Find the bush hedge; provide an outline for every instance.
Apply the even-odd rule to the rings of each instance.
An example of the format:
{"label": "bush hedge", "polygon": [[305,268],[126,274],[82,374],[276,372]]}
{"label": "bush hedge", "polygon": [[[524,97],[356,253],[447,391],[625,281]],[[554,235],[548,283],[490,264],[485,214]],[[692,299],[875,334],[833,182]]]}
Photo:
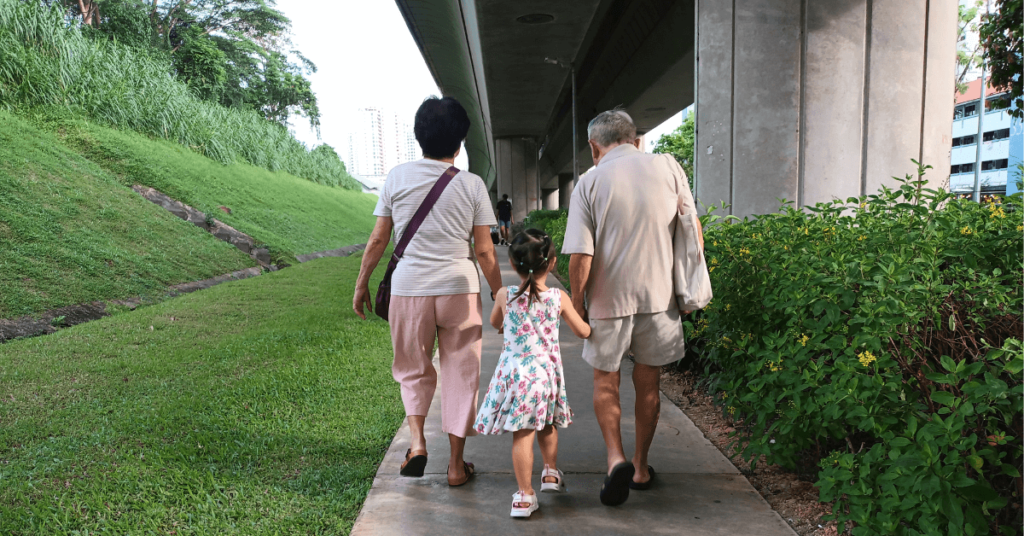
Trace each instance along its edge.
{"label": "bush hedge", "polygon": [[1020,193],[989,205],[954,199],[949,193],[926,188],[920,176],[908,177],[874,195],[797,209],[787,203],[779,213],[743,220],[705,215],[706,249],[715,297],[706,309],[685,320],[694,365],[703,370],[724,411],[738,421],[737,442],[744,457],[794,469],[805,460],[819,460],[818,483],[821,501],[835,501],[835,516],[856,535],[977,534],[1016,534],[1021,525],[1022,415],[1022,246],[1022,199]]}
{"label": "bush hedge", "polygon": [[[524,222],[526,228],[535,228],[544,231],[551,237],[558,252],[560,252],[563,244],[568,214],[567,210],[561,209],[559,210],[537,210],[530,213]],[[564,285],[568,290],[569,286],[568,274],[569,255],[557,255],[557,271]]]}

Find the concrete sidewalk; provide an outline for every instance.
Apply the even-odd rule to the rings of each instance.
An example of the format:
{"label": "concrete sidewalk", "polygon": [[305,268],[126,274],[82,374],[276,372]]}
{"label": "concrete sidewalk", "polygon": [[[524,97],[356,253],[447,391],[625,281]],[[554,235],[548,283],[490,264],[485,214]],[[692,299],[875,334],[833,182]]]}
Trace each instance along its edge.
{"label": "concrete sidewalk", "polygon": [[[606,453],[592,405],[592,368],[581,359],[582,343],[563,322],[560,337],[569,403],[574,412],[574,424],[559,431],[559,468],[566,473],[567,494],[539,494],[541,508],[527,520],[509,518],[512,494],[517,490],[511,459],[511,434],[468,438],[465,458],[476,465],[477,474],[471,482],[459,488],[448,488],[446,478],[448,439],[440,430],[440,385],[425,425],[430,458],[423,479],[399,477],[399,468],[409,444],[408,426],[401,426],[378,471],[353,530],[352,535],[517,534],[631,534],[792,536],[796,534],[769,506],[738,471],[705,437],[683,412],[663,395],[661,419],[649,458],[658,475],[650,491],[631,491],[628,501],[620,507],[602,506],[598,495],[606,470]],[[484,347],[481,374],[481,394],[486,390],[499,357],[502,339],[486,322],[492,303],[484,292]],[[635,399],[628,363],[624,363],[621,396],[623,411],[622,431],[628,458],[634,445],[633,407]],[[508,267],[506,247],[497,248],[504,284],[519,284],[519,277]],[[535,446],[534,488],[538,490],[542,460]],[[548,286],[558,286],[557,281],[549,275]]]}

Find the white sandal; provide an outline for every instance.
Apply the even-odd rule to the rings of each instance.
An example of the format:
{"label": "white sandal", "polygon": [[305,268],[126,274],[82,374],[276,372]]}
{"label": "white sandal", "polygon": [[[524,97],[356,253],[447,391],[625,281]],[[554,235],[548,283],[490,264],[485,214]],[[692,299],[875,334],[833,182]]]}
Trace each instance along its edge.
{"label": "white sandal", "polygon": [[521,491],[517,491],[513,496],[512,506],[510,516],[514,518],[529,518],[533,512],[539,509],[539,502],[536,495],[528,495]]}
{"label": "white sandal", "polygon": [[[541,491],[545,493],[562,493],[566,491],[566,487],[563,473],[557,469],[551,470],[548,465],[545,465],[541,476]],[[546,482],[545,479],[549,477],[555,478],[555,482]]]}

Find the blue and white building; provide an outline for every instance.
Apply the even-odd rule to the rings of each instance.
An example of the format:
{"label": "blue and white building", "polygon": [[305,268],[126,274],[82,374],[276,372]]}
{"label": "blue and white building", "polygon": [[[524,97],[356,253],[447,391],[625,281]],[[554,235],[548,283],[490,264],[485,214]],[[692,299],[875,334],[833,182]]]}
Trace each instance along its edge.
{"label": "blue and white building", "polygon": [[[1006,108],[999,108],[997,102],[1003,94],[990,87],[986,88],[984,111],[981,104],[981,79],[969,83],[967,90],[957,96],[952,127],[952,140],[950,181],[949,188],[953,193],[968,194],[973,192],[976,178],[980,176],[980,190],[982,195],[1011,193],[1016,190],[1013,178],[1013,171],[1021,160],[1023,139],[1021,122],[1010,117]],[[976,169],[978,150],[982,151],[980,169]],[[983,131],[979,141],[978,136],[979,118],[981,118]]]}

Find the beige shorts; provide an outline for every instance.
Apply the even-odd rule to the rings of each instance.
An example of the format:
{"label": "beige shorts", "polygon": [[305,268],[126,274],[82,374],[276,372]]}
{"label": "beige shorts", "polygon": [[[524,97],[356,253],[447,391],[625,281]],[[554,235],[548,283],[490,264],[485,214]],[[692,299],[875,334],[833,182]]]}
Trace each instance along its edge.
{"label": "beige shorts", "polygon": [[665,312],[642,314],[606,319],[591,319],[590,324],[592,331],[590,338],[585,340],[582,355],[583,359],[594,368],[608,372],[613,372],[619,369],[623,358],[631,351],[635,361],[648,366],[662,366],[676,361],[684,357],[685,347],[684,334],[678,309]]}

